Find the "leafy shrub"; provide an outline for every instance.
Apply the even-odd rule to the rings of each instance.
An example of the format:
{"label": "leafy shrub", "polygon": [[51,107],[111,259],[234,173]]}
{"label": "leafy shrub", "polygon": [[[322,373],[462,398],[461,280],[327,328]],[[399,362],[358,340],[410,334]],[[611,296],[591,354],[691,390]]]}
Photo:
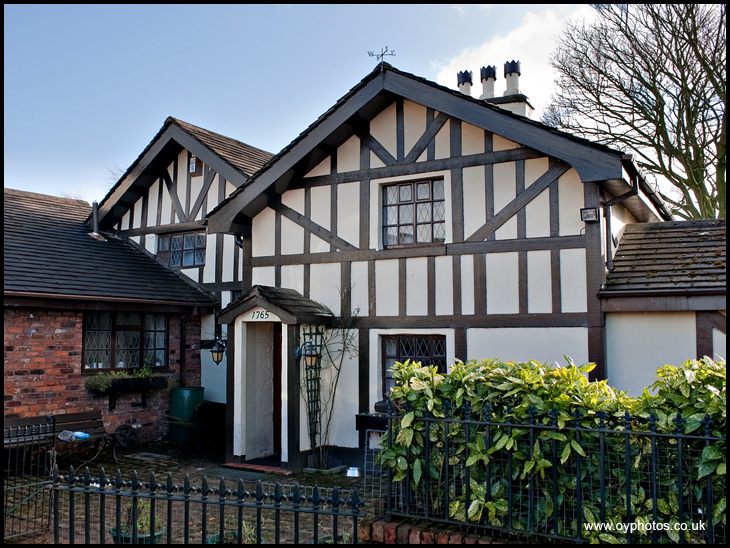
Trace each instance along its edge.
{"label": "leafy shrub", "polygon": [[[411,508],[435,517],[574,537],[614,543],[620,536],[607,532],[585,530],[584,523],[649,523],[657,521],[677,522],[681,499],[685,521],[707,520],[701,509],[707,493],[707,477],[713,477],[713,524],[725,523],[725,440],[706,445],[706,439],[683,439],[681,497],[677,471],[678,443],[676,438],[633,433],[644,430],[658,433],[725,434],[725,363],[716,364],[710,360],[690,361],[678,368],[667,366],[659,370],[653,396],[647,391],[639,398],[631,398],[602,381],[588,382],[586,375],[594,365],[576,366],[568,357],[568,367],[553,367],[533,361],[522,363],[487,360],[456,363],[448,374],[439,374],[435,368],[409,362],[396,365],[393,375],[396,385],[390,396],[398,415],[392,422],[391,443],[382,450],[378,459],[391,470],[394,482],[410,481]],[[678,542],[679,532],[661,532],[660,537]],[[637,532],[643,540],[651,539],[651,532]]]}

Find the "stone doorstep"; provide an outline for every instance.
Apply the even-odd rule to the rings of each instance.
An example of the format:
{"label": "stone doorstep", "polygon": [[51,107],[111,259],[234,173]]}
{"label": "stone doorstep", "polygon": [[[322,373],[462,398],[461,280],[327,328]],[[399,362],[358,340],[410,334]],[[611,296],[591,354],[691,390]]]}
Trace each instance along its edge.
{"label": "stone doorstep", "polygon": [[287,476],[293,476],[293,471],[284,468],[264,465],[240,463],[226,463],[222,465],[225,469],[226,468],[257,472],[269,474],[275,474]]}

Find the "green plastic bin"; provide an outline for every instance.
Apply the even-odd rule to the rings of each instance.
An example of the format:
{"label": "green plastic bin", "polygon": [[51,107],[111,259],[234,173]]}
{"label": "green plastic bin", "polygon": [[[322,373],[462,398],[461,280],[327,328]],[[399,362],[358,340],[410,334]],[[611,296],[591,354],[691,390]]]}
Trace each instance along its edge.
{"label": "green plastic bin", "polygon": [[170,438],[172,442],[187,444],[194,443],[196,439],[196,425],[194,419],[195,408],[204,400],[204,387],[179,387],[171,390],[170,407]]}

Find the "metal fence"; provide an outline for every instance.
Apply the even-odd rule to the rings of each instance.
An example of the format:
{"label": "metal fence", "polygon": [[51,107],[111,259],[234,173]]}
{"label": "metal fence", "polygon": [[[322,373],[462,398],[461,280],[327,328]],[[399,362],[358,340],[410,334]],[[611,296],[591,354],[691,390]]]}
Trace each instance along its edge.
{"label": "metal fence", "polygon": [[10,540],[36,534],[48,529],[50,525],[50,492],[47,488],[50,484],[50,472],[55,462],[55,420],[50,416],[47,421],[41,424],[28,424],[25,420],[26,424],[15,426],[12,421],[4,421],[4,451],[5,455],[4,486],[4,540]]}
{"label": "metal fence", "polygon": [[[401,464],[390,471],[394,481],[388,484],[386,515],[448,523],[464,527],[546,537],[559,540],[617,542],[681,542],[725,543],[726,533],[724,464],[715,471],[699,466],[703,458],[721,458],[725,450],[725,438],[711,435],[711,421],[705,416],[694,435],[682,433],[686,419],[677,414],[675,432],[659,432],[657,417],[642,419],[627,414],[615,420],[602,413],[589,418],[578,412],[567,423],[554,411],[543,417],[531,410],[528,424],[511,423],[509,408],[496,415],[488,405],[478,414],[482,420],[471,420],[469,407],[452,414],[447,405],[445,416],[409,417],[403,429],[403,415],[388,414],[388,431],[385,442],[388,456]],[[397,437],[407,427],[411,433]]]}
{"label": "metal fence", "polygon": [[130,481],[124,481],[119,469],[113,479],[106,478],[102,469],[100,478],[92,478],[87,467],[82,477],[77,477],[72,467],[67,476],[61,476],[57,467],[52,474],[54,530],[54,542],[98,544],[109,543],[207,544],[226,543],[315,543],[357,543],[357,529],[363,503],[357,490],[342,491],[336,487],[326,490],[315,487],[269,485],[267,490],[260,481],[253,491],[247,491],[241,479],[232,491],[222,479],[215,488],[204,477],[199,487],[192,485],[187,474],[182,485],[173,484],[170,473],[165,483],[158,483],[153,472],[148,482],[142,483],[134,472]]}

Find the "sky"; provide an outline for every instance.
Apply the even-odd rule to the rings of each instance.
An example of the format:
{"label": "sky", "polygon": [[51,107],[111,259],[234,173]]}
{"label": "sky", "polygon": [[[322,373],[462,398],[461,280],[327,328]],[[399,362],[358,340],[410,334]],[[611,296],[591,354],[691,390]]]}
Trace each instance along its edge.
{"label": "sky", "polygon": [[513,60],[521,61],[520,87],[536,110],[532,117],[539,120],[552,92],[554,76],[548,61],[567,18],[590,17],[592,10],[586,4],[462,5],[302,5],[4,5],[4,187],[50,195],[79,197],[88,201],[101,201],[118,177],[134,162],[170,116],[277,154],[375,68],[379,60],[367,52],[395,51],[384,60],[401,70],[457,90],[457,71],[470,70],[474,75],[473,97],[481,95],[480,67],[497,65],[496,96],[504,92],[503,63]]}

